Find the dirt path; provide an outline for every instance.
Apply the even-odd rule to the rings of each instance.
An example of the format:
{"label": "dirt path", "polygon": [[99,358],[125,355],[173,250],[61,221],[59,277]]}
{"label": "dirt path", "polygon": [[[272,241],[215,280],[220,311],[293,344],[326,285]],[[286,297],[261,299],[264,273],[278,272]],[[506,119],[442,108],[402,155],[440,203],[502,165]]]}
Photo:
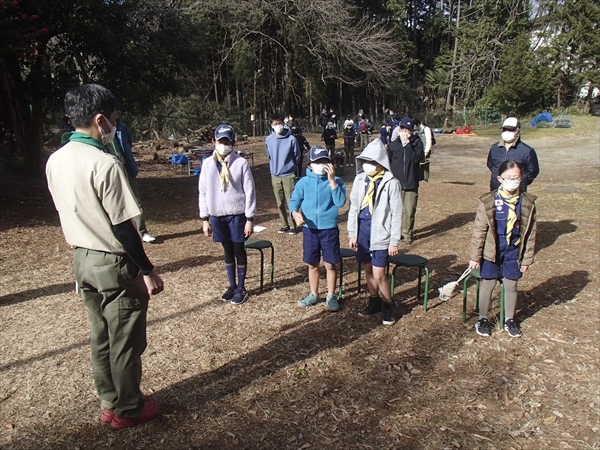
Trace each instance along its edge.
{"label": "dirt path", "polygon": [[[437,287],[455,279],[463,271],[477,197],[486,190],[490,179],[484,163],[493,137],[440,136],[435,151],[431,181],[420,189],[416,241],[409,251],[428,258],[432,273],[428,312],[416,298],[416,273],[399,270],[397,325],[389,328],[357,316],[365,295],[357,292],[356,263],[345,261],[343,310],[333,315],[319,307],[303,312],[294,305],[306,292],[306,267],[301,261],[301,236],[277,235],[278,221],[261,141],[244,147],[256,150],[254,172],[260,202],[257,223],[268,229],[256,236],[273,242],[276,253],[275,283],[259,293],[257,252],[249,252],[251,301],[237,308],[219,301],[225,278],[220,247],[199,235],[200,224],[197,218],[197,178],[174,174],[166,164],[143,162],[140,184],[150,230],[159,237],[158,243],[145,247],[167,283],[165,292],[152,300],[148,328],[149,346],[144,356],[143,389],[161,402],[162,417],[147,425],[114,433],[98,421],[100,410],[91,377],[87,315],[73,288],[70,251],[63,238],[53,206],[42,182],[19,177],[2,178],[0,235],[0,447],[10,449],[83,449],[90,448],[221,449],[227,447],[249,449],[447,449],[456,448],[481,449],[600,448],[600,371],[599,231],[600,171],[598,134],[585,136],[575,130],[556,135],[523,139],[538,150],[542,169],[530,192],[538,196],[539,223],[536,262],[519,284],[518,316],[525,336],[514,340],[498,329],[488,340],[474,334],[474,287],[470,285],[467,324],[461,324],[462,295],[442,303],[437,297]],[[345,247],[345,207],[342,211],[342,243]],[[349,192],[352,175],[345,176]]]}

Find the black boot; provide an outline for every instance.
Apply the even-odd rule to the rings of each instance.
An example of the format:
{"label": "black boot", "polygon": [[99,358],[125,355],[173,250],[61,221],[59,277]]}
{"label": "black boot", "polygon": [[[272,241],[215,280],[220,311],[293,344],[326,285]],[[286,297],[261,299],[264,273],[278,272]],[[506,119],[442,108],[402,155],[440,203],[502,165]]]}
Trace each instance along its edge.
{"label": "black boot", "polygon": [[358,312],[358,315],[362,317],[368,317],[380,313],[382,310],[382,298],[378,296],[369,296],[369,302],[367,306],[364,310]]}
{"label": "black boot", "polygon": [[389,301],[382,301],[382,306],[383,314],[382,323],[385,325],[393,325],[395,322],[395,304],[393,300]]}

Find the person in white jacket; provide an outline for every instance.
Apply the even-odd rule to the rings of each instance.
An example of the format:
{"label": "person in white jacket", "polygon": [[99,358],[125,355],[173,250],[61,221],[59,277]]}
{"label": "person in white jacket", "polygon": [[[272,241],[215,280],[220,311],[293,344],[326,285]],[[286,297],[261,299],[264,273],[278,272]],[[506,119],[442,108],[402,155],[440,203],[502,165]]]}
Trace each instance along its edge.
{"label": "person in white jacket", "polygon": [[364,265],[369,295],[369,302],[365,309],[359,312],[359,316],[366,317],[383,312],[383,325],[391,325],[395,323],[395,308],[386,271],[390,256],[397,255],[401,236],[403,211],[402,202],[402,190],[399,182],[392,174],[386,149],[380,139],[376,139],[367,145],[361,154],[356,158],[357,172],[351,192],[347,226],[349,238],[349,246],[357,251],[357,261]]}
{"label": "person in white jacket", "polygon": [[415,133],[419,136],[423,143],[424,149],[424,158],[420,164],[420,172],[419,177],[420,181],[428,182],[430,173],[430,157],[434,143],[434,139],[431,128],[424,123],[422,123],[419,119],[415,119],[414,123],[415,127]]}

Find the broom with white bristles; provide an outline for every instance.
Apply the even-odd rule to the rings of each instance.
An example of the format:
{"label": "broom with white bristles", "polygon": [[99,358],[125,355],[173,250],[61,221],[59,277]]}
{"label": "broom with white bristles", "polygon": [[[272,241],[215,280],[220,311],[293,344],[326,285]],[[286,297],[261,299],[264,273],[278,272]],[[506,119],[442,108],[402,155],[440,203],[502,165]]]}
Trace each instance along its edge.
{"label": "broom with white bristles", "polygon": [[471,271],[471,269],[467,268],[460,277],[457,281],[451,282],[446,284],[438,289],[439,295],[440,300],[445,301],[449,300],[454,294],[455,290],[459,284]]}

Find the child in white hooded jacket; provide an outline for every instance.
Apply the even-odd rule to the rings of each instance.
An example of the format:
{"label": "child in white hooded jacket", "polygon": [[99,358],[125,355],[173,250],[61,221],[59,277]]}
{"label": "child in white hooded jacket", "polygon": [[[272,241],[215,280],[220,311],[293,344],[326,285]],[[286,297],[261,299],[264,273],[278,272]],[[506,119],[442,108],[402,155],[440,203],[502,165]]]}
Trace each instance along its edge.
{"label": "child in white hooded jacket", "polygon": [[383,324],[390,325],[395,323],[395,307],[389,281],[385,272],[390,256],[397,256],[401,235],[403,210],[402,205],[402,193],[400,183],[392,174],[386,149],[380,139],[376,139],[367,145],[361,154],[356,158],[357,172],[351,192],[347,226],[349,238],[349,246],[357,251],[357,261],[364,265],[369,295],[369,302],[366,308],[358,314],[363,317],[371,316],[383,311]]}

